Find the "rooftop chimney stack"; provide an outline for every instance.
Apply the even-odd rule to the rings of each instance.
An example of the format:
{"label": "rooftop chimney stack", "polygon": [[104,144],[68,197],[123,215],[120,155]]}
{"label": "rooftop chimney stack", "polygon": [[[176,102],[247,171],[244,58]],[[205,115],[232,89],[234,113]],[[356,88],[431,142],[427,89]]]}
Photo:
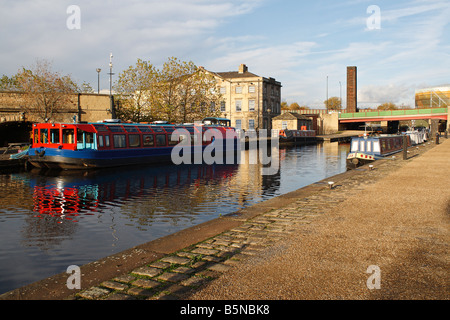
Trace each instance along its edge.
{"label": "rooftop chimney stack", "polygon": [[248,71],[248,68],[245,64],[241,64],[239,68],[239,74],[242,74]]}

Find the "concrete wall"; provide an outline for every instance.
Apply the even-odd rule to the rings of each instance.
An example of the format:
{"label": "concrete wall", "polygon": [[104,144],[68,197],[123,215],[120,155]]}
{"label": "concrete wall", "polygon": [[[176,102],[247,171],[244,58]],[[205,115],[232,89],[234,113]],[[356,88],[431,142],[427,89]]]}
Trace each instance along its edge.
{"label": "concrete wall", "polygon": [[85,94],[80,94],[80,117],[79,121],[96,122],[101,120],[114,118],[111,110],[111,101],[109,95]]}
{"label": "concrete wall", "polygon": [[[76,116],[78,121],[95,122],[101,120],[113,118],[111,111],[110,95],[88,94],[82,93],[80,94],[74,94],[70,96],[71,104],[67,106],[64,110],[59,110],[50,121],[59,122],[73,122],[73,117]],[[37,115],[26,111],[25,107],[27,102],[24,94],[15,92],[0,92],[0,122],[24,121],[39,122],[43,120]]]}
{"label": "concrete wall", "polygon": [[337,113],[333,113],[329,114],[323,114],[320,119],[319,134],[332,134],[337,132],[340,131],[339,122],[339,114]]}
{"label": "concrete wall", "polygon": [[290,130],[301,130],[301,126],[306,126],[308,130],[311,130],[312,126],[312,125],[311,121],[307,120],[298,120],[292,119],[294,120],[273,120],[272,123],[272,129],[278,130],[282,130],[283,128],[283,122],[287,122],[287,129]]}

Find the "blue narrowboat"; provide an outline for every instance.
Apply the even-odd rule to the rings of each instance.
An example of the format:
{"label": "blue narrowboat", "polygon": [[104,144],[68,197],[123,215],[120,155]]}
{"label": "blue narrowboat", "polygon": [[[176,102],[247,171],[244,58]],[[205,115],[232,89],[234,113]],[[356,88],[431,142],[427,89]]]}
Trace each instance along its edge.
{"label": "blue narrowboat", "polygon": [[[401,151],[403,148],[403,135],[386,135],[370,136],[364,135],[362,136],[352,138],[350,152],[347,157],[347,163],[348,167],[356,167],[385,157]],[[406,134],[407,142],[407,147],[411,146],[411,138]]]}
{"label": "blue narrowboat", "polygon": [[[97,123],[43,123],[33,124],[32,139],[32,144],[28,151],[28,162],[32,165],[39,168],[72,169],[82,169],[112,167],[130,165],[163,163],[170,162],[173,148],[184,139],[190,139],[191,150],[192,154],[203,152],[208,145],[212,144],[217,137],[224,139],[223,144],[215,144],[228,147],[232,144],[227,144],[227,139],[237,140],[237,135],[233,127],[214,125],[182,125],[160,124],[126,123],[105,121]],[[176,129],[184,129],[183,132],[189,133],[190,137],[181,135],[171,138]],[[210,129],[214,129],[214,135],[204,134]],[[237,144],[234,140],[232,145],[234,149]]]}

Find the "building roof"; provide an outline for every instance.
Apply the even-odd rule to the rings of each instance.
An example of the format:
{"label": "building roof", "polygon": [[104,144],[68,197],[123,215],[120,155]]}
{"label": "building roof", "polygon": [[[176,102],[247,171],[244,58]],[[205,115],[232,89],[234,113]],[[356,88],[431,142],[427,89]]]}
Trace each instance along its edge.
{"label": "building roof", "polygon": [[273,118],[272,120],[293,120],[297,119],[302,120],[310,120],[310,118],[301,114],[292,112],[285,112],[287,113],[283,113]]}
{"label": "building roof", "polygon": [[253,78],[257,77],[259,78],[261,77],[257,75],[247,71],[242,73],[240,73],[237,71],[230,71],[228,72],[216,72],[216,74],[223,78],[229,79],[234,78]]}
{"label": "building roof", "polygon": [[436,86],[434,87],[430,87],[426,88],[418,89],[415,90],[416,94],[419,93],[428,93],[432,91],[450,91],[450,84],[445,84],[443,85]]}

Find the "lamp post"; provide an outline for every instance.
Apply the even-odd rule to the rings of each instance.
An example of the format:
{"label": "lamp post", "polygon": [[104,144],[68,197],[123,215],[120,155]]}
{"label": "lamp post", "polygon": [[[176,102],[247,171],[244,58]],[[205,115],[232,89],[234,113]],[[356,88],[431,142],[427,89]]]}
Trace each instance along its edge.
{"label": "lamp post", "polygon": [[115,116],[114,107],[114,103],[112,93],[112,75],[114,74],[112,71],[113,63],[112,65],[112,60],[113,56],[111,52],[110,55],[110,60],[109,64],[110,70],[109,74],[110,76],[110,110],[109,110],[113,119]]}
{"label": "lamp post", "polygon": [[98,93],[99,95],[100,80],[100,74],[101,70],[102,69],[98,68],[96,70],[98,74]]}
{"label": "lamp post", "polygon": [[328,112],[328,103],[329,105],[328,96],[328,76],[327,74],[326,83],[326,104],[327,114]]}
{"label": "lamp post", "polygon": [[109,74],[110,76],[110,97],[112,94],[112,75],[115,73],[112,73],[112,66],[113,68],[112,60],[113,56],[111,52],[110,54],[110,60],[109,64],[110,70]]}

